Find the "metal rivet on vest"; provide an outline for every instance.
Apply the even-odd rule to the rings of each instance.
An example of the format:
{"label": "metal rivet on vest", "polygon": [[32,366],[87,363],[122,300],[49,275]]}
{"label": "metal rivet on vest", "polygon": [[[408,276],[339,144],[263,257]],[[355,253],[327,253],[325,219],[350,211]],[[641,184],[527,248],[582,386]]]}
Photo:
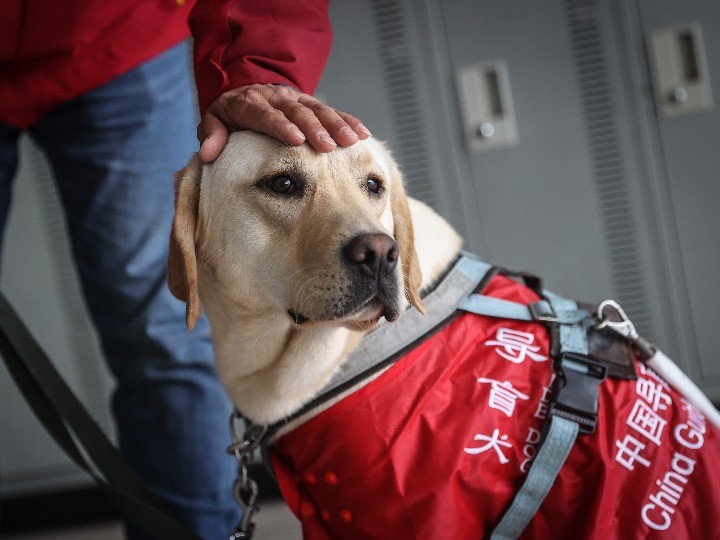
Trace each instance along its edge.
{"label": "metal rivet on vest", "polygon": [[325,480],[328,484],[333,485],[337,484],[337,478],[336,474],[331,471],[327,471],[324,476]]}
{"label": "metal rivet on vest", "polygon": [[327,522],[330,521],[331,517],[330,513],[326,510],[322,510],[321,513],[321,518],[325,521]]}
{"label": "metal rivet on vest", "polygon": [[307,502],[303,502],[301,505],[300,510],[301,515],[308,517],[314,515],[315,511],[314,507],[311,503]]}
{"label": "metal rivet on vest", "polygon": [[352,515],[350,511],[346,509],[343,509],[340,513],[340,519],[344,522],[349,524],[352,520]]}
{"label": "metal rivet on vest", "polygon": [[317,482],[315,475],[309,472],[307,472],[303,474],[303,478],[308,484],[315,485]]}

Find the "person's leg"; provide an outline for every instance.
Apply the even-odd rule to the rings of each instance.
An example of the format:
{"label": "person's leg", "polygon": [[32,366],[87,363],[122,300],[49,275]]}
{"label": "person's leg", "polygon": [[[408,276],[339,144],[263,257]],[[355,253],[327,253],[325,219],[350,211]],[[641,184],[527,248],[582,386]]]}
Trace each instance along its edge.
{"label": "person's leg", "polygon": [[[196,148],[194,110],[186,44],[174,48],[104,86],[56,109],[30,131],[48,154],[66,211],[72,244],[88,306],[100,334],[105,355],[118,383],[112,403],[123,453],[151,487],[182,521],[210,540],[226,537],[239,517],[230,490],[237,470],[233,458],[224,452],[229,440],[228,422],[231,406],[216,376],[207,320],[203,319],[191,334],[185,327],[184,305],[170,295],[166,282],[167,251],[173,208],[173,172],[185,165]],[[133,527],[127,527],[132,539],[144,537]]]}

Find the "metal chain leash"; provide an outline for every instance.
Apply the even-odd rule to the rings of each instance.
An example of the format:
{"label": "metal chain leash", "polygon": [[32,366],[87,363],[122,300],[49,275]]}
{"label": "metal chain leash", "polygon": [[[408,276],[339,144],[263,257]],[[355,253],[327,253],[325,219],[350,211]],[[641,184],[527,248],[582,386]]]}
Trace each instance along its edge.
{"label": "metal chain leash", "polygon": [[251,540],[256,526],[252,521],[254,514],[259,511],[257,500],[259,491],[257,482],[248,475],[248,467],[252,460],[252,454],[260,445],[267,431],[267,426],[259,426],[252,424],[246,425],[242,440],[238,435],[237,427],[240,422],[245,423],[244,419],[238,411],[234,411],[230,417],[230,431],[232,443],[227,450],[229,454],[235,454],[239,464],[239,474],[233,485],[233,496],[242,512],[242,517],[235,530],[227,539],[232,540]]}

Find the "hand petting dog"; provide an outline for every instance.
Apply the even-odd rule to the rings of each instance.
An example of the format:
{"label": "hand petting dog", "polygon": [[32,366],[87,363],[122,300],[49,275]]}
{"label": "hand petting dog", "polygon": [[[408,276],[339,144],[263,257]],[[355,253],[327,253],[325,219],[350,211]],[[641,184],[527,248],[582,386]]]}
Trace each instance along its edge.
{"label": "hand petting dog", "polygon": [[266,134],[293,146],[300,145],[306,141],[319,152],[330,152],[338,146],[346,147],[371,136],[370,131],[355,117],[326,105],[315,98],[287,86],[267,84],[253,84],[234,89],[219,96],[208,108],[197,128],[198,141],[202,141],[200,156],[205,163],[214,161],[224,149],[230,132],[247,129]]}

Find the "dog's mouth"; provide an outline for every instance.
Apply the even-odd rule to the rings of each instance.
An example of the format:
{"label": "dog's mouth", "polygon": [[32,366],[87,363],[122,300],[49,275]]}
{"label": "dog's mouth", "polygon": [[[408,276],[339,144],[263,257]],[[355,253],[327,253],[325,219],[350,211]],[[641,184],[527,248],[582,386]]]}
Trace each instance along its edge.
{"label": "dog's mouth", "polygon": [[294,295],[294,302],[287,306],[287,313],[295,326],[309,326],[318,323],[334,323],[351,327],[376,323],[382,317],[389,321],[399,318],[402,301],[402,283],[397,269],[371,274],[357,264],[347,269],[323,271],[306,276],[304,280],[297,280],[298,288]]}
{"label": "dog's mouth", "polygon": [[337,307],[330,312],[313,316],[290,307],[287,312],[294,324],[301,326],[313,322],[361,322],[366,323],[375,322],[384,316],[389,322],[397,319],[400,313],[398,302],[390,299],[383,291],[375,293],[364,299],[360,298],[350,304],[343,304],[341,308]]}
{"label": "dog's mouth", "polygon": [[300,325],[304,324],[310,320],[310,318],[303,314],[291,308],[287,311],[289,315],[295,324]]}

